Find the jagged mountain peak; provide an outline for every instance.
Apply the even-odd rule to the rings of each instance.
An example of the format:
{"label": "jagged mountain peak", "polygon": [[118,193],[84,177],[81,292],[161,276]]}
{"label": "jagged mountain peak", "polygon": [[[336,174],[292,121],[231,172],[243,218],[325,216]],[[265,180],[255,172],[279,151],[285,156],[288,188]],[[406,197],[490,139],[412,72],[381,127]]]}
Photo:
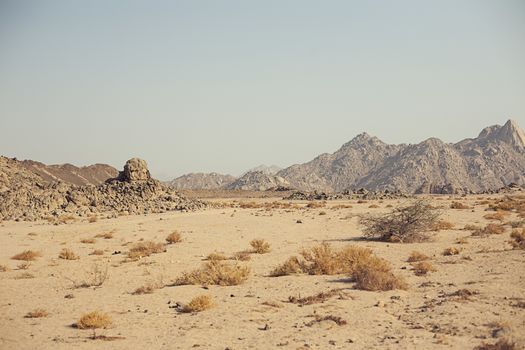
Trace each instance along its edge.
{"label": "jagged mountain peak", "polygon": [[525,149],[525,134],[516,121],[509,119],[503,126],[497,125],[490,126],[482,130],[477,139],[484,140],[495,140],[508,143],[516,147],[521,149]]}

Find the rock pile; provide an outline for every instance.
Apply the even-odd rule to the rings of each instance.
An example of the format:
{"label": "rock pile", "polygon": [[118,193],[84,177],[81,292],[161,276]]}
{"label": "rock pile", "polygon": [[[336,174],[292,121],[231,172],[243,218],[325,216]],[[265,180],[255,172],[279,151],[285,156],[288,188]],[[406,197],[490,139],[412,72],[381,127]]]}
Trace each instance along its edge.
{"label": "rock pile", "polygon": [[25,172],[23,168],[17,167],[17,161],[2,157],[0,161],[0,220],[16,220],[31,221],[66,215],[87,216],[102,214],[109,217],[125,214],[136,214],[159,213],[176,210],[187,211],[205,208],[206,204],[200,201],[187,199],[174,190],[151,177],[145,161],[135,158],[128,161],[119,176],[97,186],[90,185],[82,186],[69,185],[62,182],[48,183],[43,182],[38,176]]}
{"label": "rock pile", "polygon": [[360,189],[356,190],[346,190],[342,192],[333,194],[328,194],[324,192],[310,192],[296,191],[289,196],[282,199],[287,200],[304,200],[308,201],[317,200],[354,200],[358,199],[367,200],[381,200],[390,199],[409,198],[410,195],[397,191],[391,191],[387,190],[381,191],[369,191],[365,189]]}

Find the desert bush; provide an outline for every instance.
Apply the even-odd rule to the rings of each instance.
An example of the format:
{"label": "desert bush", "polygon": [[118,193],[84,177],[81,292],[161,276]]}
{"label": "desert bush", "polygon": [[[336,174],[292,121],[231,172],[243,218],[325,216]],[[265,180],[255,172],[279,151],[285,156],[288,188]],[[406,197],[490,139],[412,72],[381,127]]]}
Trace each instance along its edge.
{"label": "desert bush", "polygon": [[418,262],[428,260],[429,258],[428,256],[422,253],[417,251],[413,251],[410,255],[407,260],[407,262]]}
{"label": "desert bush", "polygon": [[356,288],[358,289],[370,291],[385,291],[397,289],[406,289],[408,284],[399,276],[394,275],[388,262],[375,256],[372,256],[367,259],[366,263],[359,264],[356,268],[352,276],[356,283]]}
{"label": "desert bush", "polygon": [[399,242],[410,242],[423,241],[428,239],[426,232],[431,230],[436,223],[440,215],[438,210],[430,206],[428,202],[424,200],[417,200],[409,205],[394,209],[388,213],[375,216],[363,216],[360,221],[364,228],[363,230],[365,237],[377,239],[382,241]]}
{"label": "desert bush", "polygon": [[90,223],[94,223],[98,221],[98,217],[97,215],[93,215],[88,217],[88,222]]}
{"label": "desert bush", "polygon": [[201,268],[188,272],[184,273],[175,281],[174,285],[213,285],[228,286],[241,284],[246,281],[250,273],[250,269],[248,266],[237,264],[230,264],[224,261],[212,260],[205,263]]}
{"label": "desert bush", "polygon": [[319,216],[322,216],[327,215],[326,211],[320,211],[319,214]]}
{"label": "desert bush", "polygon": [[516,229],[512,231],[510,237],[514,240],[509,242],[513,247],[515,249],[525,249],[525,228],[521,229]]}
{"label": "desert bush", "polygon": [[93,244],[97,241],[93,238],[85,238],[87,239],[83,239],[79,242],[86,244]]}
{"label": "desert bush", "polygon": [[228,260],[228,257],[221,253],[215,252],[211,253],[204,259],[207,260]]}
{"label": "desert bush", "polygon": [[83,314],[80,318],[74,325],[79,329],[88,329],[93,330],[93,338],[97,338],[95,334],[96,329],[105,329],[113,325],[112,317],[109,314],[98,311],[94,311],[86,314]]}
{"label": "desert bush", "polygon": [[155,284],[151,283],[149,283],[145,285],[137,288],[132,294],[135,295],[151,294],[158,288]]}
{"label": "desert bush", "polygon": [[457,255],[460,253],[460,249],[459,249],[455,247],[449,247],[444,250],[442,254],[446,256]]}
{"label": "desert bush", "polygon": [[481,227],[476,225],[470,224],[466,224],[463,229],[464,230],[475,231],[481,229]]}
{"label": "desert bush", "polygon": [[215,305],[212,298],[210,296],[206,295],[199,295],[201,296],[194,297],[189,303],[185,305],[181,308],[181,312],[188,313],[202,312],[211,308]]}
{"label": "desert bush", "polygon": [[252,249],[252,253],[263,254],[268,253],[270,250],[270,245],[269,243],[262,239],[255,239],[250,242]]}
{"label": "desert bush", "polygon": [[166,237],[166,242],[169,244],[173,244],[178,243],[182,241],[182,237],[180,233],[176,230],[174,231]]}
{"label": "desert bush", "polygon": [[325,207],[326,206],[326,202],[309,202],[306,206],[306,208],[314,209],[321,208]]}
{"label": "desert bush", "polygon": [[451,209],[472,209],[471,207],[465,204],[460,202],[455,202],[455,201],[451,203],[450,206]]}
{"label": "desert bush", "polygon": [[37,309],[36,309],[27,313],[24,317],[27,318],[40,318],[47,317],[49,314],[46,310],[39,308]]}
{"label": "desert bush", "polygon": [[159,253],[166,252],[166,248],[164,244],[160,243],[156,243],[151,241],[145,241],[143,242],[139,242],[132,246],[127,254],[128,259],[133,260],[137,260],[144,257],[150,256],[150,255]]}
{"label": "desert bush", "polygon": [[302,265],[299,260],[297,256],[293,256],[289,258],[284,262],[284,263],[276,267],[270,274],[271,277],[276,277],[294,274],[298,274],[303,273],[303,270]]}
{"label": "desert bush", "polygon": [[108,232],[106,233],[102,233],[95,235],[95,238],[97,238],[110,239],[114,237],[113,233],[112,232]]}
{"label": "desert bush", "polygon": [[250,252],[246,251],[241,251],[234,253],[234,255],[232,257],[233,260],[246,261],[252,260],[251,259]]}
{"label": "desert bush", "polygon": [[351,245],[338,249],[334,249],[326,242],[308,249],[303,249],[300,254],[305,261],[301,264],[304,272],[309,274],[320,275],[331,275],[344,273],[348,274],[354,271],[356,266],[360,264],[372,255],[372,251],[369,249]]}
{"label": "desert bush", "polygon": [[504,226],[500,224],[491,224],[493,223],[486,225],[485,227],[481,229],[481,228],[472,232],[472,236],[484,236],[494,234],[503,234],[505,230]]}
{"label": "desert bush", "polygon": [[36,260],[37,258],[42,256],[43,255],[39,252],[31,250],[28,250],[24,251],[11,257],[11,259],[15,260],[32,261]]}
{"label": "desert bush", "polygon": [[432,227],[432,231],[450,230],[454,228],[454,224],[453,224],[450,222],[443,220],[438,220]]}
{"label": "desert bush", "polygon": [[482,344],[474,348],[474,350],[517,350],[519,349],[516,344],[516,343],[508,339],[502,338],[495,343],[493,344],[483,342]]}
{"label": "desert bush", "polygon": [[94,250],[89,254],[92,255],[104,255],[104,251],[100,249],[96,249]]}
{"label": "desert bush", "polygon": [[376,204],[373,204],[368,207],[369,208],[373,208],[371,209],[380,208],[380,206]]}
{"label": "desert bush", "polygon": [[414,263],[413,266],[413,270],[416,276],[423,276],[427,274],[429,273],[427,272],[435,272],[436,270],[432,264],[427,261],[419,261],[421,262]]}
{"label": "desert bush", "polygon": [[58,257],[61,259],[68,260],[75,260],[79,259],[79,256],[72,251],[71,249],[65,248],[60,252]]}
{"label": "desert bush", "polygon": [[107,264],[104,268],[96,264],[91,267],[91,269],[86,272],[84,279],[79,281],[74,279],[68,278],[73,283],[75,288],[81,288],[100,287],[107,279],[109,275],[108,271],[109,269]]}
{"label": "desert bush", "polygon": [[289,296],[288,300],[290,303],[297,304],[301,306],[310,305],[318,303],[322,303],[327,300],[335,296],[340,296],[338,297],[342,298],[346,297],[343,294],[342,289],[333,289],[326,292],[321,292],[312,296],[302,297]]}

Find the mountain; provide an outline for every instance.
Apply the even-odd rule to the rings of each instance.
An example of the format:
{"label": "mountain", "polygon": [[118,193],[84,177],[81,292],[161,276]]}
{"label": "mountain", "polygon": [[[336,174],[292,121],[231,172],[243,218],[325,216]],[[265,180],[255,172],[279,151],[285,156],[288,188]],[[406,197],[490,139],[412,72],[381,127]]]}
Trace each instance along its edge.
{"label": "mountain", "polygon": [[323,154],[306,163],[291,166],[278,172],[277,175],[289,181],[293,187],[307,191],[318,190],[333,192],[338,192],[348,189],[363,187],[372,190],[399,190],[411,193],[462,193],[471,191],[476,192],[497,189],[512,183],[525,185],[525,134],[514,120],[509,120],[504,126],[496,125],[483,129],[477,138],[463,140],[454,144],[431,138],[415,145],[388,145],[377,138],[364,133],[359,135],[332,154]]}
{"label": "mountain", "polygon": [[274,175],[282,169],[281,167],[274,165],[268,166],[263,164],[248,170],[244,173],[242,174],[245,175],[246,173],[253,172],[262,172],[265,174],[270,175]]}
{"label": "mountain", "polygon": [[232,190],[240,190],[263,191],[280,187],[289,187],[290,183],[282,177],[274,175],[270,175],[266,174],[262,171],[253,171],[245,174],[230,184],[224,187],[225,189]]}
{"label": "mountain", "polygon": [[20,165],[29,171],[40,176],[44,182],[54,182],[61,181],[69,184],[80,185],[89,185],[87,184],[97,185],[102,183],[109,179],[118,176],[118,171],[114,168],[106,164],[96,164],[88,166],[78,167],[71,164],[53,165],[46,165],[36,161],[28,160],[20,161]]}
{"label": "mountain", "polygon": [[228,185],[235,181],[236,178],[234,176],[215,173],[192,173],[181,176],[171,181],[166,183],[176,189],[217,189]]}

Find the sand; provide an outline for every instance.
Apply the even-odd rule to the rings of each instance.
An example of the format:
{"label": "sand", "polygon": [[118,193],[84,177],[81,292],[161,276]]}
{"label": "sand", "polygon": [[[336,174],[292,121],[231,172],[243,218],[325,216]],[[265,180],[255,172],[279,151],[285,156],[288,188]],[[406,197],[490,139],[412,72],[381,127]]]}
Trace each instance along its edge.
{"label": "sand", "polygon": [[[399,205],[402,200],[375,201],[359,204],[355,201],[330,201],[324,209],[247,209],[221,208],[189,213],[170,213],[141,216],[127,216],[90,223],[82,219],[70,224],[52,225],[46,222],[1,222],[0,227],[0,264],[10,268],[0,274],[0,349],[92,349],[101,348],[124,349],[271,349],[470,349],[484,342],[494,343],[501,338],[511,338],[519,343],[525,341],[525,250],[511,250],[508,227],[504,234],[473,238],[468,231],[461,230],[465,224],[486,225],[486,205],[476,205],[473,210],[448,209],[450,198],[433,199],[434,204],[446,206],[442,217],[455,225],[454,229],[434,233],[430,242],[405,244],[364,241],[358,221],[358,214],[386,212],[386,204]],[[371,248],[375,254],[389,261],[395,272],[406,279],[410,289],[381,292],[357,291],[347,276],[318,276],[300,275],[277,277],[267,276],[274,267],[299,251],[322,242],[330,242],[335,248],[350,244]],[[253,254],[247,263],[252,271],[248,280],[240,286],[169,286],[181,273],[200,267],[208,253],[219,252],[229,255],[249,248],[249,241],[261,237],[272,245],[268,254]],[[160,242],[174,230],[179,230],[184,241],[167,246],[167,251],[131,262],[125,260],[130,245],[142,239]],[[108,338],[91,340],[92,332],[71,327],[83,314],[94,310],[106,311],[114,321],[113,327],[95,332]],[[429,256],[437,271],[425,276],[416,276],[406,259],[414,249]],[[179,313],[174,305],[188,303],[195,295],[210,295],[217,305],[213,308],[196,314]],[[342,289],[340,293],[322,303],[300,306],[288,302],[289,296],[304,297],[335,288]],[[100,287],[78,288],[74,286],[90,280],[89,273],[95,266],[108,270],[108,277]],[[25,270],[16,268],[21,262],[9,258],[29,248],[43,254]],[[133,290],[148,283],[165,286],[150,294],[132,295]],[[58,255],[63,248],[69,248],[79,255],[79,260],[59,260]],[[321,317],[331,315],[344,319],[347,323],[341,326],[330,320],[314,322],[316,315]],[[38,308],[50,313],[44,318],[25,318],[27,313]],[[95,244],[80,241],[105,232],[113,232],[112,239],[96,238]],[[442,256],[443,249],[453,246],[461,250],[459,255]],[[463,288],[473,293],[467,299],[452,295]],[[463,202],[474,206],[478,197],[469,197]],[[352,204],[352,208],[333,209],[336,204]],[[89,255],[95,249],[104,250],[103,256]],[[279,200],[257,198],[257,202]],[[518,220],[514,213],[506,220]],[[380,208],[368,208],[375,203]]]}

